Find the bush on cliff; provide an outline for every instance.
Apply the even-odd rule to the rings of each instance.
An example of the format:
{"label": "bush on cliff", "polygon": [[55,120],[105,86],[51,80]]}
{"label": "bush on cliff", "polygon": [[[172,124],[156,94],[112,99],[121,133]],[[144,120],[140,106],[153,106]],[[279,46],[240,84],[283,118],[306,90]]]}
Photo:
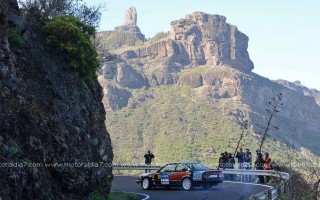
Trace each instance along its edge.
{"label": "bush on cliff", "polygon": [[81,78],[85,79],[96,78],[96,72],[99,66],[99,63],[97,57],[97,52],[95,47],[91,41],[91,38],[94,37],[96,32],[94,27],[87,25],[76,18],[72,16],[65,15],[52,18],[52,19],[47,22],[44,27],[47,43],[50,48],[58,53],[67,62],[69,66],[76,70],[79,74]]}

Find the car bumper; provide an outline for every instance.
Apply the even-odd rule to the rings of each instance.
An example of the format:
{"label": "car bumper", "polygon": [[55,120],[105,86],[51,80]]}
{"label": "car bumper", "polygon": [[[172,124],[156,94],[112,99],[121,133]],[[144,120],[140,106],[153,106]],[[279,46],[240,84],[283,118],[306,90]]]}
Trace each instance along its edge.
{"label": "car bumper", "polygon": [[224,179],[221,177],[216,177],[218,178],[213,178],[202,180],[202,182],[207,183],[222,183]]}

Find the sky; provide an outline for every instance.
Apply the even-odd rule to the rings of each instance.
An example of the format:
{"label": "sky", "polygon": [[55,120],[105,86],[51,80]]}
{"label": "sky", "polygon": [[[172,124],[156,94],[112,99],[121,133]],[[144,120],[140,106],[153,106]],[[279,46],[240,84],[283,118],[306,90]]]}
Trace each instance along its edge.
{"label": "sky", "polygon": [[165,0],[158,1],[150,0],[84,0],[89,5],[94,5],[103,4],[104,8],[100,26],[100,30],[112,30],[113,28],[124,24],[124,16],[127,9],[132,6],[136,7],[138,15],[138,25],[147,38],[153,36],[158,32],[170,30],[170,23],[196,11],[201,11],[210,14],[217,14],[226,16],[227,22],[238,27],[238,29],[249,37],[249,55],[255,66],[253,71],[258,74],[273,80],[280,79],[284,79],[292,82],[298,80],[304,85],[310,88],[320,89],[320,0],[271,0],[267,1],[247,0]]}

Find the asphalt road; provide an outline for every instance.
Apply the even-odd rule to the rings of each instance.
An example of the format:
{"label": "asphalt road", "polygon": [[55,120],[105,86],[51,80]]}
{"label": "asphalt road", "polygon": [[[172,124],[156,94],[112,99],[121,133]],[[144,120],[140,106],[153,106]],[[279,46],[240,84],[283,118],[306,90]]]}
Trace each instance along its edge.
{"label": "asphalt road", "polygon": [[227,182],[215,186],[208,190],[199,187],[191,191],[185,191],[180,188],[173,188],[167,189],[161,188],[157,188],[147,191],[142,189],[142,187],[138,186],[135,181],[136,178],[131,176],[114,176],[114,185],[111,191],[121,191],[132,192],[136,193],[145,194],[145,199],[152,200],[212,200],[210,199],[219,200],[248,200],[252,194],[256,194],[265,190],[268,189],[268,186],[241,183]]}

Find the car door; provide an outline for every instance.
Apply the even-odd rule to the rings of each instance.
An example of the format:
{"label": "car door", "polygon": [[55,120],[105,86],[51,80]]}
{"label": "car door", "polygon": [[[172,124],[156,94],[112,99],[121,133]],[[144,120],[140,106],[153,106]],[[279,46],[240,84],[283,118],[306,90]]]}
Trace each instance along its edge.
{"label": "car door", "polygon": [[170,185],[170,176],[175,172],[176,164],[172,163],[173,164],[168,164],[164,167],[161,170],[160,168],[159,175],[155,178],[157,178],[156,184],[159,185],[164,185],[162,186]]}
{"label": "car door", "polygon": [[182,179],[188,175],[189,171],[186,165],[184,164],[178,163],[180,164],[177,164],[174,172],[172,172],[169,179],[170,179],[170,184],[173,185],[181,185]]}

